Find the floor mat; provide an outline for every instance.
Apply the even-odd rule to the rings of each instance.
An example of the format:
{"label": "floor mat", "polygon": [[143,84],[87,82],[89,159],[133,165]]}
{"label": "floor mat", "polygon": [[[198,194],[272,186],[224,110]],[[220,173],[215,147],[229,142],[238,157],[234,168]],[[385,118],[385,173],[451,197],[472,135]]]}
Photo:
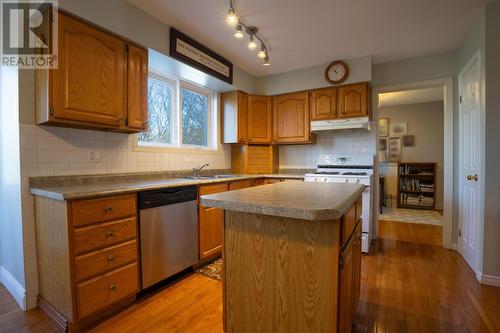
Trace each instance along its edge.
{"label": "floor mat", "polygon": [[383,213],[378,215],[380,220],[395,221],[411,223],[425,224],[442,225],[443,221],[443,217],[438,211],[432,210],[405,209],[399,208],[389,208],[383,207]]}
{"label": "floor mat", "polygon": [[222,281],[222,259],[220,258],[203,266],[197,269],[196,268],[196,273],[200,274],[219,281]]}

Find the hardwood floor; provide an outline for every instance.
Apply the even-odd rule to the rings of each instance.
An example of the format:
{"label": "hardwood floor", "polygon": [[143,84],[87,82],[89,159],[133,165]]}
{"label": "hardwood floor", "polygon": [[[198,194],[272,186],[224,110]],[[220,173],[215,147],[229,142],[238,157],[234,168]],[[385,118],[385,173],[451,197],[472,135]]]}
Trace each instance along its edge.
{"label": "hardwood floor", "polygon": [[[382,221],[380,225],[380,238],[373,243],[371,255],[362,258],[362,291],[354,332],[400,333],[407,332],[444,332],[449,333],[472,332],[500,332],[500,288],[481,286],[477,281],[472,271],[457,253],[441,248],[441,227],[437,226]],[[93,329],[91,333],[112,332],[222,332],[221,282],[200,275],[192,274],[178,282],[141,301]],[[54,328],[40,309],[25,313],[21,312],[13,300],[0,284],[0,332],[56,332]]]}
{"label": "hardwood floor", "polygon": [[374,242],[369,256],[364,256],[362,264],[362,291],[354,332],[488,332],[500,332],[500,288],[480,285],[471,270],[457,252],[444,249],[441,245],[441,227],[437,226],[384,221],[380,222],[380,238]]}

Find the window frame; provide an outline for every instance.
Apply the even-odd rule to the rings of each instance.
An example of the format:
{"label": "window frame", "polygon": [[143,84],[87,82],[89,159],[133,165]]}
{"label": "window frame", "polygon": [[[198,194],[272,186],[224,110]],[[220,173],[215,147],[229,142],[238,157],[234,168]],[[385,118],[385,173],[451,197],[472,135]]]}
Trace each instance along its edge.
{"label": "window frame", "polygon": [[[133,151],[154,152],[181,152],[183,151],[193,153],[218,153],[220,148],[218,141],[218,95],[215,91],[161,72],[155,71],[150,69],[148,73],[148,81],[150,77],[154,79],[166,82],[172,85],[171,103],[172,109],[170,129],[171,129],[171,144],[153,143],[139,141],[139,134],[134,135],[133,146]],[[182,144],[182,97],[181,92],[183,88],[207,96],[207,146]]]}

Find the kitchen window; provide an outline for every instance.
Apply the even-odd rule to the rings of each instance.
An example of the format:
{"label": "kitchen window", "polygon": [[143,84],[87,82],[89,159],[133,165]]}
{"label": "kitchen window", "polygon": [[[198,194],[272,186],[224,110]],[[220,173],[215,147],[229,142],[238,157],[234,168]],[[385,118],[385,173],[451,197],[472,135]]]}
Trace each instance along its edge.
{"label": "kitchen window", "polygon": [[137,147],[152,150],[164,148],[180,148],[204,150],[217,150],[216,139],[216,114],[214,104],[215,100],[213,91],[190,83],[161,74],[150,72],[148,80],[148,131],[137,135]]}

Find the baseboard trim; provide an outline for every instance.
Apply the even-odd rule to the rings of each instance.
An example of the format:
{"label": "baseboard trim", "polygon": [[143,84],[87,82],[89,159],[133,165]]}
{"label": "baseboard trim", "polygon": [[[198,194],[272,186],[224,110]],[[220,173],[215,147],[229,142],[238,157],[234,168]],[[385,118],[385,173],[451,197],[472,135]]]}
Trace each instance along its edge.
{"label": "baseboard trim", "polygon": [[49,316],[62,332],[68,332],[69,330],[69,321],[58,311],[44,299],[42,298],[44,297],[39,296],[38,299],[38,306]]}
{"label": "baseboard trim", "polygon": [[457,251],[458,251],[458,243],[452,243],[451,245],[451,249]]}
{"label": "baseboard trim", "polygon": [[0,266],[0,281],[5,287],[13,297],[23,311],[26,311],[27,306],[26,303],[26,291],[22,286],[12,275],[4,266]]}
{"label": "baseboard trim", "polygon": [[480,277],[480,283],[486,285],[494,286],[496,287],[500,287],[500,276],[496,276],[481,274]]}

